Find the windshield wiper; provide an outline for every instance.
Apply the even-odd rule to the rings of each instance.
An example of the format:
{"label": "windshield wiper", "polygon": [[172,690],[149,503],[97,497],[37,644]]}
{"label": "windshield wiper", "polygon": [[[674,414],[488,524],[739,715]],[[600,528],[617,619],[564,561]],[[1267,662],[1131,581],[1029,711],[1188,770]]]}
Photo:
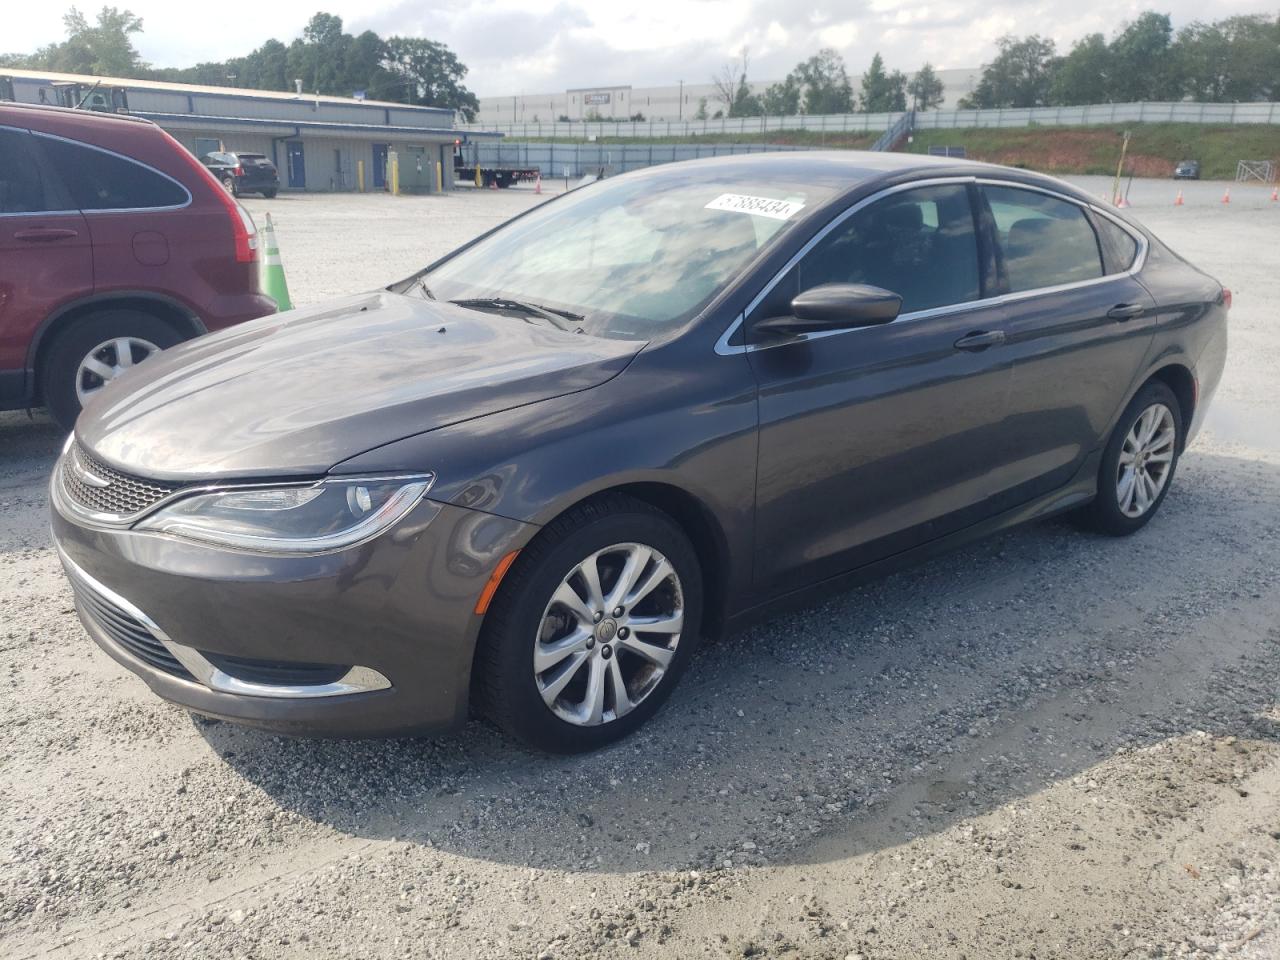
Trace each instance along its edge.
{"label": "windshield wiper", "polygon": [[569,331],[573,329],[565,320],[582,321],[585,317],[568,311],[550,308],[531,302],[506,298],[455,299],[448,302],[462,307],[483,310],[503,310],[523,313],[529,316],[535,316],[547,321],[560,330]]}

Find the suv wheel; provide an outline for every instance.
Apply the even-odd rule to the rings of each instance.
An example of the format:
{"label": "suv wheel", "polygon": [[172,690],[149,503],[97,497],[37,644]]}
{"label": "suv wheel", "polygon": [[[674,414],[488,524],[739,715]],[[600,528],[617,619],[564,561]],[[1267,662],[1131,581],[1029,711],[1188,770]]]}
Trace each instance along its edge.
{"label": "suv wheel", "polygon": [[475,689],[481,709],[507,733],[543,750],[568,753],[595,749],[628,735],[655,713],[670,692],[691,657],[699,635],[701,612],[701,571],[692,545],[671,517],[642,502],[614,494],[579,506],[546,527],[517,558],[486,618],[474,668]]}
{"label": "suv wheel", "polygon": [[268,189],[263,192],[263,197],[269,200],[273,199],[277,196],[278,190],[276,189]]}
{"label": "suv wheel", "polygon": [[183,338],[169,324],[152,315],[132,310],[120,309],[103,311],[79,319],[58,333],[47,351],[40,375],[41,390],[45,405],[59,424],[70,432],[83,405],[109,382],[160,350],[178,343]]}
{"label": "suv wheel", "polygon": [[1104,451],[1099,474],[1097,496],[1082,515],[1087,525],[1100,532],[1117,536],[1131,534],[1145,525],[1160,507],[1172,483],[1183,441],[1183,426],[1180,405],[1172,390],[1165,383],[1153,381],[1142,388],[1125,409]]}
{"label": "suv wheel", "polygon": [[222,184],[228,193],[233,197],[237,196],[237,188],[235,179],[229,176],[222,179]]}

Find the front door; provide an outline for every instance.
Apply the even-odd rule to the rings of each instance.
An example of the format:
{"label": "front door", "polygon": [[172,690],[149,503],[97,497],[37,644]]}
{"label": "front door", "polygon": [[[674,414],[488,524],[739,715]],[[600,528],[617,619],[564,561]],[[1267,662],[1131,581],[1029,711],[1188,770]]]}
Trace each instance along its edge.
{"label": "front door", "polygon": [[[980,261],[973,211],[976,195],[964,182],[899,190],[858,208],[831,229],[767,294],[747,318],[748,355],[759,384],[760,420],[755,578],[764,596],[775,595],[888,556],[990,516],[1008,506],[1001,460],[1011,365],[1000,342],[1007,315],[1002,307],[982,300],[989,266]],[[786,312],[795,294],[823,283],[867,283],[901,294],[904,311],[889,324],[773,341],[752,334],[752,322]]]}
{"label": "front door", "polygon": [[387,180],[387,165],[389,144],[373,144],[373,152],[372,181],[374,189],[385,189]]}
{"label": "front door", "polygon": [[287,179],[289,188],[302,189],[306,188],[304,144],[300,142],[292,141],[286,144],[287,154]]}

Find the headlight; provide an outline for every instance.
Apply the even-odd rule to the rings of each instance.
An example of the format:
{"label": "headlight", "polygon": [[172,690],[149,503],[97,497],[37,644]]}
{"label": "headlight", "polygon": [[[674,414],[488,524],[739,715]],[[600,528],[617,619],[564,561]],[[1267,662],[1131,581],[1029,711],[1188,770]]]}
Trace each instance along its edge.
{"label": "headlight", "polygon": [[192,495],[176,501],[140,521],[134,529],[167,533],[189,539],[259,552],[313,554],[345,548],[374,537],[400,519],[422,499],[434,481],[434,474],[409,477],[348,479],[329,479],[306,485],[284,485],[234,489]]}

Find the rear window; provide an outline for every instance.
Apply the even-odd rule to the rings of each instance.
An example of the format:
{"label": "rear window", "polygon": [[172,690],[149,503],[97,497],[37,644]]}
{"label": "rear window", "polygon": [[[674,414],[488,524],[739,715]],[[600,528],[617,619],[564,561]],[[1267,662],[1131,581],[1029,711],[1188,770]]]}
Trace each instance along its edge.
{"label": "rear window", "polygon": [[64,185],[77,208],[84,210],[113,210],[155,208],[185,205],[190,200],[187,191],[175,181],[139,163],[114,154],[69,141],[41,136],[39,140],[40,147],[50,166]]}
{"label": "rear window", "polygon": [[28,150],[29,134],[7,129],[0,129],[0,214],[38,212],[45,209],[44,192],[37,167]]}
{"label": "rear window", "polygon": [[996,224],[1010,293],[1045,288],[1099,278],[1103,273],[1098,239],[1082,208],[1073,203],[1031,190],[987,185],[983,188]]}
{"label": "rear window", "polygon": [[266,155],[246,153],[242,153],[238,155],[241,161],[259,162],[267,160],[265,156]]}

